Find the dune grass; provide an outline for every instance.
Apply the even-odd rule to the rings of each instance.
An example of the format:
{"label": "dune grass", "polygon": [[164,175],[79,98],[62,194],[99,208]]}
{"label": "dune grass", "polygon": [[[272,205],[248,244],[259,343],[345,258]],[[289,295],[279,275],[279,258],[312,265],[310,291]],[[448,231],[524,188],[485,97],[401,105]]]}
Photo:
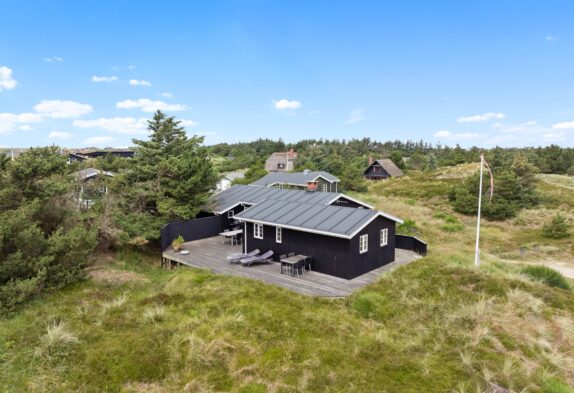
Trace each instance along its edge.
{"label": "dune grass", "polygon": [[[458,392],[492,391],[496,386],[515,392],[567,392],[574,383],[574,292],[551,286],[522,273],[522,265],[505,263],[498,256],[517,252],[516,258],[531,258],[528,250],[523,257],[517,251],[521,245],[535,243],[539,225],[528,222],[485,223],[483,264],[479,270],[472,267],[474,220],[454,213],[437,188],[448,187],[455,171],[446,179],[433,178],[428,189],[410,194],[407,186],[386,182],[372,185],[367,199],[378,208],[416,222],[417,235],[429,242],[430,255],[381,277],[379,281],[344,299],[312,298],[254,281],[186,268],[168,271],[157,266],[157,258],[136,253],[121,252],[105,269],[124,276],[124,280],[90,280],[34,300],[12,315],[0,319],[0,391],[19,392],[53,391],[110,392]],[[563,243],[542,239],[539,247],[560,247]],[[458,225],[456,232],[443,229],[446,224]],[[555,207],[544,205],[551,215]]]}

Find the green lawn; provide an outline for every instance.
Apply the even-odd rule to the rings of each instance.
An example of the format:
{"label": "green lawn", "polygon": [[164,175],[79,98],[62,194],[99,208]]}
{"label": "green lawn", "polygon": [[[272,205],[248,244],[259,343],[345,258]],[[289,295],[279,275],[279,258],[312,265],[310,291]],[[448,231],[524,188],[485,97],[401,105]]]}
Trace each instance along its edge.
{"label": "green lawn", "polygon": [[159,268],[157,258],[135,253],[121,253],[94,273],[94,279],[34,300],[13,315],[0,319],[0,392],[98,391],[151,392],[485,392],[497,385],[518,392],[573,392],[568,386],[574,384],[574,295],[571,291],[548,286],[524,273],[521,263],[508,263],[500,255],[515,249],[514,239],[532,243],[537,226],[517,220],[505,223],[485,223],[485,253],[480,271],[472,267],[474,220],[453,213],[437,188],[450,185],[450,179],[432,179],[413,193],[406,192],[412,184],[382,183],[373,186],[367,198],[378,207],[416,222],[418,234],[429,242],[430,255],[382,277],[380,281],[345,299],[310,298],[254,281],[185,268],[170,271]]}

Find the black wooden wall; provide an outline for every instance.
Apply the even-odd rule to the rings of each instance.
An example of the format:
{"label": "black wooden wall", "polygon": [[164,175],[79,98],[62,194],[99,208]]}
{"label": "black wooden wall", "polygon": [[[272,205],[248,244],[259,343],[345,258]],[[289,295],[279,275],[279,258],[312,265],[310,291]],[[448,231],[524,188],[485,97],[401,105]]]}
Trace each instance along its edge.
{"label": "black wooden wall", "polygon": [[[313,257],[312,269],[319,272],[347,279],[351,279],[393,261],[395,255],[394,250],[395,244],[394,240],[395,226],[393,221],[379,217],[366,227],[360,234],[369,233],[369,251],[364,254],[359,254],[358,235],[351,239],[347,239],[287,229],[283,228],[282,244],[276,243],[274,226],[264,226],[264,239],[257,239],[253,238],[253,223],[247,223],[244,244],[248,253],[257,248],[264,252],[273,250],[276,258],[281,254],[292,252]],[[379,233],[382,228],[389,228],[389,244],[381,248],[379,244]]]}
{"label": "black wooden wall", "polygon": [[383,168],[379,166],[378,165],[376,173],[375,170],[374,166],[370,166],[365,172],[365,176],[368,178],[386,178],[390,177],[389,173]]}
{"label": "black wooden wall", "polygon": [[181,235],[186,242],[202,239],[215,236],[221,232],[222,224],[222,217],[214,215],[214,216],[171,222],[162,227],[160,232],[161,236],[161,243],[162,251],[166,250],[171,244],[174,239]]}
{"label": "black wooden wall", "polygon": [[421,240],[417,238],[412,236],[402,235],[396,235],[396,248],[409,250],[414,251],[421,255],[427,255],[427,244]]}
{"label": "black wooden wall", "polygon": [[[231,225],[235,220],[235,218],[228,218],[228,213],[227,211],[221,214],[221,228],[220,232],[221,232],[225,229],[230,229]],[[232,209],[234,213],[234,215],[240,213],[246,208],[240,204]]]}

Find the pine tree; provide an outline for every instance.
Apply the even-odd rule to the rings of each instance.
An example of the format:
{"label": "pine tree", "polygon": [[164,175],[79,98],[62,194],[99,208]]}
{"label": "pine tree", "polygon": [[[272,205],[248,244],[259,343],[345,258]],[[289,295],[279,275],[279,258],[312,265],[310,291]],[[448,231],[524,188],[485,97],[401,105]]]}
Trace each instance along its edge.
{"label": "pine tree", "polygon": [[159,238],[159,228],[170,220],[193,218],[205,204],[210,193],[214,189],[217,177],[203,143],[203,137],[187,137],[185,130],[174,117],[169,117],[158,110],[147,124],[150,135],[148,140],[133,139],[136,150],[132,168],[120,193],[126,197],[116,202],[121,206],[116,220],[124,230],[125,240],[132,241],[138,237],[150,240]]}

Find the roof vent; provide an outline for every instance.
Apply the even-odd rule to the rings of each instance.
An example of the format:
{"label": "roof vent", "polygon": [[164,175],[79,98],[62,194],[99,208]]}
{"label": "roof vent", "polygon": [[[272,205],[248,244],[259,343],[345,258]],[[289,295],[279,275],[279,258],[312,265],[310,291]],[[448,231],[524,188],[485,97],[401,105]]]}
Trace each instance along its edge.
{"label": "roof vent", "polygon": [[310,170],[308,169],[304,169],[303,171],[304,175],[308,175],[310,172]]}

